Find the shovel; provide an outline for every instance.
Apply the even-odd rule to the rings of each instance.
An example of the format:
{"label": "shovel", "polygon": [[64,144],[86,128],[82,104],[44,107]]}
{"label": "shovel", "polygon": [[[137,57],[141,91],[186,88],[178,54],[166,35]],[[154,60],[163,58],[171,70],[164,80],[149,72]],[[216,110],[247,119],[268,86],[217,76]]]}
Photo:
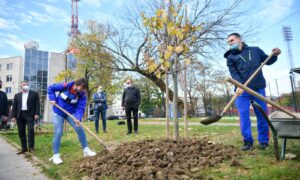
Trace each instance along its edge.
{"label": "shovel", "polygon": [[[205,119],[200,122],[201,123],[205,125],[208,125],[214,123],[218,121],[222,118],[223,114],[227,112],[230,107],[238,96],[238,94],[235,94],[224,108],[220,115],[213,115]],[[265,64],[273,57],[274,53],[272,52],[266,59],[258,68],[249,78],[244,84],[244,86],[247,86],[260,71]]]}
{"label": "shovel", "polygon": [[295,119],[300,118],[296,116],[296,115],[280,106],[274,102],[268,99],[261,95],[249,88],[235,80],[231,78],[226,78],[226,81],[231,83],[247,92],[252,95],[255,96],[261,100],[275,107],[284,112]]}
{"label": "shovel", "polygon": [[[109,150],[107,145],[105,145],[103,141],[94,133],[87,127],[82,123],[79,121],[79,125],[81,126],[91,135],[107,150]],[[77,119],[72,115],[64,109],[58,105],[56,104],[53,105],[55,106],[66,114],[70,117],[75,121],[77,121]]]}

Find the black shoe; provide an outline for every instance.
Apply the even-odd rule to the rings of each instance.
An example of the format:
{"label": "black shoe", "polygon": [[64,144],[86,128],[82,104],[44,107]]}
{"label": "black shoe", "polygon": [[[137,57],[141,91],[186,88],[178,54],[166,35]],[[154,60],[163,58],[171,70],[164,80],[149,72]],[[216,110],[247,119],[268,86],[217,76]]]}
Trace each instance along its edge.
{"label": "black shoe", "polygon": [[266,150],[264,149],[268,148],[268,143],[261,143],[259,146],[259,148],[262,150]]}
{"label": "black shoe", "polygon": [[96,131],[96,134],[99,134],[99,131]]}
{"label": "black shoe", "polygon": [[17,155],[22,154],[28,151],[27,149],[22,149],[21,151],[17,152]]}
{"label": "black shoe", "polygon": [[243,151],[248,151],[253,149],[253,144],[248,142],[245,142],[241,149]]}
{"label": "black shoe", "polygon": [[36,152],[35,151],[34,148],[29,148],[29,152],[32,153]]}
{"label": "black shoe", "polygon": [[127,132],[126,135],[129,135],[133,132]]}

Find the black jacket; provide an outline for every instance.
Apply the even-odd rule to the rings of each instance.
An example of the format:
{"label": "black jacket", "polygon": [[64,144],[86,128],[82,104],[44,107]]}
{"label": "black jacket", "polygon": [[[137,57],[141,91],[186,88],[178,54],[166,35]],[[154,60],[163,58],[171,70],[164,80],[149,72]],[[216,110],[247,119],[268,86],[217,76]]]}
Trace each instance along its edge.
{"label": "black jacket", "polygon": [[[39,96],[37,92],[29,90],[29,92],[27,102],[28,113],[33,119],[34,117],[34,115],[40,115],[40,105]],[[19,119],[21,114],[22,104],[22,92],[18,92],[14,97],[12,112],[12,117],[15,118]]]}
{"label": "black jacket", "polygon": [[139,89],[134,86],[126,88],[125,88],[123,92],[122,99],[122,107],[124,107],[128,105],[133,105],[137,107],[139,106],[141,97]]}
{"label": "black jacket", "polygon": [[3,116],[8,116],[8,101],[6,93],[5,93],[1,91],[0,92],[0,119],[2,115]]}

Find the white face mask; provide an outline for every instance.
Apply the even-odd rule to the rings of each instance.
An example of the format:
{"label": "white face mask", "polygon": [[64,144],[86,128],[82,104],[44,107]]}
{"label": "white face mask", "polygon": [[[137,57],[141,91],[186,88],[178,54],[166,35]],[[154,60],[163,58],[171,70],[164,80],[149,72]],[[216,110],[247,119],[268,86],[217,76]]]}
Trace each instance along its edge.
{"label": "white face mask", "polygon": [[131,87],[132,87],[132,84],[127,84],[126,82],[125,86],[126,88]]}
{"label": "white face mask", "polygon": [[25,91],[28,91],[29,89],[29,85],[25,85],[23,87],[22,85],[22,89]]}
{"label": "white face mask", "polygon": [[100,88],[98,88],[98,92],[102,92],[104,91]]}

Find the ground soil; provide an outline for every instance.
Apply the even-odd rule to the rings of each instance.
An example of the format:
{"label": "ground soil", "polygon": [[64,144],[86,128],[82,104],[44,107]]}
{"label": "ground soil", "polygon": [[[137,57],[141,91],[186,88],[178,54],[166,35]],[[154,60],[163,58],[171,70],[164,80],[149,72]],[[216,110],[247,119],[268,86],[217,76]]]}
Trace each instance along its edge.
{"label": "ground soil", "polygon": [[239,156],[239,152],[232,146],[226,146],[221,144],[217,144],[206,140],[192,139],[182,139],[176,143],[170,140],[147,140],[136,142],[125,143],[117,147],[113,152],[103,151],[96,156],[96,157],[83,159],[75,165],[79,172],[86,174],[85,179],[101,179],[104,177],[112,177],[112,179],[141,179],[162,179],[202,179],[200,171],[206,167],[211,167],[225,160],[234,160]]}

